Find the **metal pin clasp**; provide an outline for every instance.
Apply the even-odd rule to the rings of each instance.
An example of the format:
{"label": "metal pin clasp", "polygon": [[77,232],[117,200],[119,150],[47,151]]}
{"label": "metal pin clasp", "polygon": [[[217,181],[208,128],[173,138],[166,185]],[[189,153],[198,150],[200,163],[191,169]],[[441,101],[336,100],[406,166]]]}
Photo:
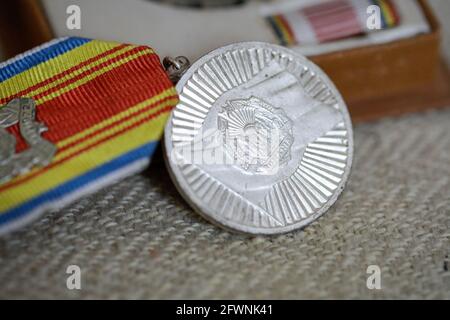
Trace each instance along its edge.
{"label": "metal pin clasp", "polygon": [[163,60],[163,65],[170,80],[175,84],[179,81],[182,76],[190,66],[190,64],[189,59],[184,56],[179,56],[175,58],[169,57],[165,57]]}

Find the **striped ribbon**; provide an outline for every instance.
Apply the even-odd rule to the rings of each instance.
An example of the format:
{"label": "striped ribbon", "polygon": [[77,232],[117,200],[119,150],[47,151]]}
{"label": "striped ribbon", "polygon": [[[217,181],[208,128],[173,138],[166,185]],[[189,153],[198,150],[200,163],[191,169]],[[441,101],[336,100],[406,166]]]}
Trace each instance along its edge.
{"label": "striped ribbon", "polygon": [[[0,65],[0,106],[17,97],[29,97],[36,101],[36,118],[49,128],[42,136],[57,146],[57,154],[47,167],[36,168],[0,186],[0,234],[15,229],[33,219],[46,210],[60,207],[87,193],[91,192],[112,182],[142,169],[147,165],[161,135],[170,110],[178,101],[176,91],[161,66],[159,58],[151,48],[79,38],[61,38],[53,41],[10,60]],[[16,152],[22,152],[27,146],[20,134],[18,124],[6,129],[17,138]]]}
{"label": "striped ribbon", "polygon": [[314,44],[351,37],[369,32],[366,26],[368,16],[366,11],[369,5],[376,5],[380,7],[381,28],[384,29],[396,26],[399,22],[399,16],[395,7],[390,0],[332,0],[300,9],[296,9],[292,11],[274,15],[268,16],[267,19],[272,28],[275,32],[281,44],[288,46],[299,44]]}

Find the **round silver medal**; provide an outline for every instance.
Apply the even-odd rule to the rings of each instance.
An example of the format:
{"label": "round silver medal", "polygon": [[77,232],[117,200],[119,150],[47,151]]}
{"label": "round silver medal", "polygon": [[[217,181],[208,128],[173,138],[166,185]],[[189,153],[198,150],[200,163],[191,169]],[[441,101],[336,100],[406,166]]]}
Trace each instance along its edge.
{"label": "round silver medal", "polygon": [[275,45],[257,42],[247,42],[234,44],[217,49],[195,62],[182,77],[177,85],[180,101],[173,111],[165,129],[165,155],[169,171],[176,186],[188,203],[206,219],[228,229],[253,234],[274,234],[286,232],[306,226],[327,211],[343,190],[351,168],[353,149],[352,127],[347,108],[340,94],[324,72],[306,58],[291,50]]}

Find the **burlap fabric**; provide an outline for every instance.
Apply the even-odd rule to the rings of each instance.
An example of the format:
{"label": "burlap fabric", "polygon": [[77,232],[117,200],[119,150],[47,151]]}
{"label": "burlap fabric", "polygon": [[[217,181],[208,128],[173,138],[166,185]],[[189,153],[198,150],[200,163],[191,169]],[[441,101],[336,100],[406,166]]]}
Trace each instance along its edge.
{"label": "burlap fabric", "polygon": [[[230,233],[215,227],[195,214],[176,192],[159,155],[146,173],[129,178],[82,200],[58,212],[53,212],[27,228],[0,240],[0,297],[5,298],[315,298],[450,298],[450,108],[442,111],[419,114],[356,126],[355,131],[355,154],[353,171],[345,191],[329,212],[304,230],[274,237],[249,237]],[[82,290],[69,291],[66,287],[66,267],[72,264],[80,266],[82,273]],[[381,290],[369,290],[366,285],[368,264],[381,267]]]}

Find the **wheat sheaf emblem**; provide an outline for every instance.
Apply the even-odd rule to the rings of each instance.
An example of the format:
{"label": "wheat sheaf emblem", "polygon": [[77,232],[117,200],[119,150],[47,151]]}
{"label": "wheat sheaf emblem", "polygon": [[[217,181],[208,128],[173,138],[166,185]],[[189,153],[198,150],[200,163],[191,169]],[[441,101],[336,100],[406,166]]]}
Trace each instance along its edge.
{"label": "wheat sheaf emblem", "polygon": [[224,138],[224,147],[228,154],[237,160],[240,167],[246,171],[254,173],[270,173],[287,163],[291,158],[291,147],[294,140],[292,132],[292,122],[281,108],[276,108],[259,98],[253,96],[248,99],[229,100],[218,115],[218,126]]}

